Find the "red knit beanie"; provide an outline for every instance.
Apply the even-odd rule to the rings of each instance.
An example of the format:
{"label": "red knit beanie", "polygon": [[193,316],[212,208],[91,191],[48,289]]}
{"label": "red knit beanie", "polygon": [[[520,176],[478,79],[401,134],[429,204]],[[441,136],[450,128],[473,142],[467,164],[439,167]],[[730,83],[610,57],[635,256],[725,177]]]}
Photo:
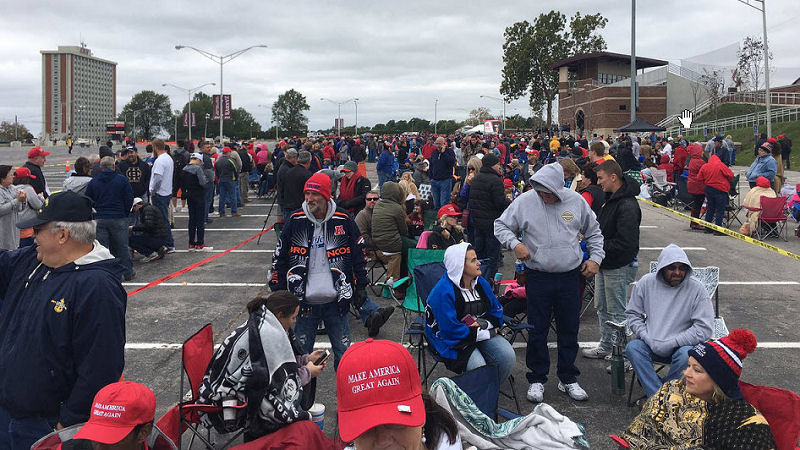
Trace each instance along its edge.
{"label": "red knit beanie", "polygon": [[322,173],[316,173],[310,177],[305,184],[304,191],[310,191],[315,192],[323,196],[328,202],[331,198],[331,181],[330,177]]}

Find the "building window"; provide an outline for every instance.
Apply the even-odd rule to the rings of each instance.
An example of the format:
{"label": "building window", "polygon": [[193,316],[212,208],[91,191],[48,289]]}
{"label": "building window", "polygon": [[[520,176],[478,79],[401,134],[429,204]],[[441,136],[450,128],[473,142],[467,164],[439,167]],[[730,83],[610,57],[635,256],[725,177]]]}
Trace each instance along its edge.
{"label": "building window", "polygon": [[620,105],[619,106],[619,110],[623,111],[627,110],[627,105],[623,104],[622,104]]}
{"label": "building window", "polygon": [[599,73],[597,79],[600,84],[611,84],[628,78],[628,77],[620,75],[609,74],[603,73]]}

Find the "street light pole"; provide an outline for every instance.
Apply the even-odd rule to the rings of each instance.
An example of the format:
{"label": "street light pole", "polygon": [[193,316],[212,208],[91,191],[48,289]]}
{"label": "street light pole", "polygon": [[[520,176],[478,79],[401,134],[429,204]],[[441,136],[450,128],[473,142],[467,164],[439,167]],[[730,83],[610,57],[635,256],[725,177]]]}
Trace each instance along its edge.
{"label": "street light pole", "polygon": [[150,109],[148,108],[143,108],[138,110],[134,110],[132,114],[133,116],[133,125],[132,130],[133,134],[134,146],[136,142],[136,132],[135,123],[136,113],[144,111]]}
{"label": "street light pole", "polygon": [[[163,83],[162,87],[170,86],[174,88],[178,89],[186,93],[188,97],[188,117],[187,121],[188,135],[188,141],[192,143],[192,129],[193,125],[191,108],[192,98],[192,94],[196,92],[202,88],[209,85],[215,85],[215,83],[211,82],[189,89],[178,86],[171,83]],[[177,127],[176,129],[176,141],[177,139]]]}
{"label": "street light pole", "polygon": [[358,124],[358,103],[359,99],[358,98],[354,98],[353,100],[355,105],[355,135],[358,136],[357,128]]}
{"label": "street light pole", "polygon": [[210,116],[210,114],[206,113],[205,115],[205,119],[204,136],[204,141],[207,137],[207,123]]}
{"label": "street light pole", "polygon": [[[352,101],[357,102],[358,98],[351,98],[341,102],[337,102],[324,97],[319,99],[322,101],[327,101],[334,104],[338,105],[337,129],[337,135],[341,137],[341,105],[348,103]],[[357,121],[357,103],[356,104],[356,123]],[[356,125],[357,128],[357,122]]]}
{"label": "street light pole", "polygon": [[[738,0],[738,1],[751,7],[762,13],[763,42],[764,46],[765,82],[765,95],[766,115],[767,133],[768,137],[772,137],[771,112],[770,74],[769,63],[769,52],[766,19],[766,10],[765,6],[766,0]],[[751,3],[751,1],[760,3],[761,7],[760,8]]]}
{"label": "street light pole", "polygon": [[434,134],[438,134],[438,103],[439,99],[437,97],[435,100],[434,125]]}
{"label": "street light pole", "polygon": [[635,30],[636,16],[635,12],[636,8],[636,0],[631,0],[631,39],[630,72],[631,76],[630,85],[630,122],[633,123],[636,118],[636,62],[635,39]]}
{"label": "street light pole", "polygon": [[254,48],[266,48],[268,47],[262,44],[248,47],[244,49],[223,56],[219,56],[192,46],[180,45],[175,46],[176,51],[184,48],[188,48],[193,50],[213,61],[219,64],[220,68],[220,93],[219,102],[220,107],[219,114],[219,132],[220,144],[222,144],[224,115],[223,106],[223,67],[225,63],[229,62],[244,53]]}

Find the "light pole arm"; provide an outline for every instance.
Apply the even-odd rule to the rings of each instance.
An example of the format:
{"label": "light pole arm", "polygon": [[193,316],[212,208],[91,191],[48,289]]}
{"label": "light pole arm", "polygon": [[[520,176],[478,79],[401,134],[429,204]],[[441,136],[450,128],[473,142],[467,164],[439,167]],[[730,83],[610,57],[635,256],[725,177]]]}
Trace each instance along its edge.
{"label": "light pole arm", "polygon": [[222,57],[219,56],[192,46],[176,45],[176,50],[179,50],[183,48],[188,48],[193,50],[197,52],[211,60],[217,63],[221,62]]}
{"label": "light pole arm", "polygon": [[231,53],[231,54],[220,57],[222,64],[226,63],[234,59],[244,53],[254,48],[267,48],[267,45],[260,44],[262,45],[256,45]]}

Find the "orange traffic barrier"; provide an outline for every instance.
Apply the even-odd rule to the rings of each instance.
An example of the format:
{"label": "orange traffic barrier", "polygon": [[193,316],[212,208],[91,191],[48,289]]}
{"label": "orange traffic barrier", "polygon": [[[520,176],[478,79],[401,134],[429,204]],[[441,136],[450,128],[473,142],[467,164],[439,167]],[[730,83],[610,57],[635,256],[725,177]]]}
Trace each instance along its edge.
{"label": "orange traffic barrier", "polygon": [[70,162],[71,161],[67,160],[65,166],[65,173],[67,173],[71,172],[71,167]]}

